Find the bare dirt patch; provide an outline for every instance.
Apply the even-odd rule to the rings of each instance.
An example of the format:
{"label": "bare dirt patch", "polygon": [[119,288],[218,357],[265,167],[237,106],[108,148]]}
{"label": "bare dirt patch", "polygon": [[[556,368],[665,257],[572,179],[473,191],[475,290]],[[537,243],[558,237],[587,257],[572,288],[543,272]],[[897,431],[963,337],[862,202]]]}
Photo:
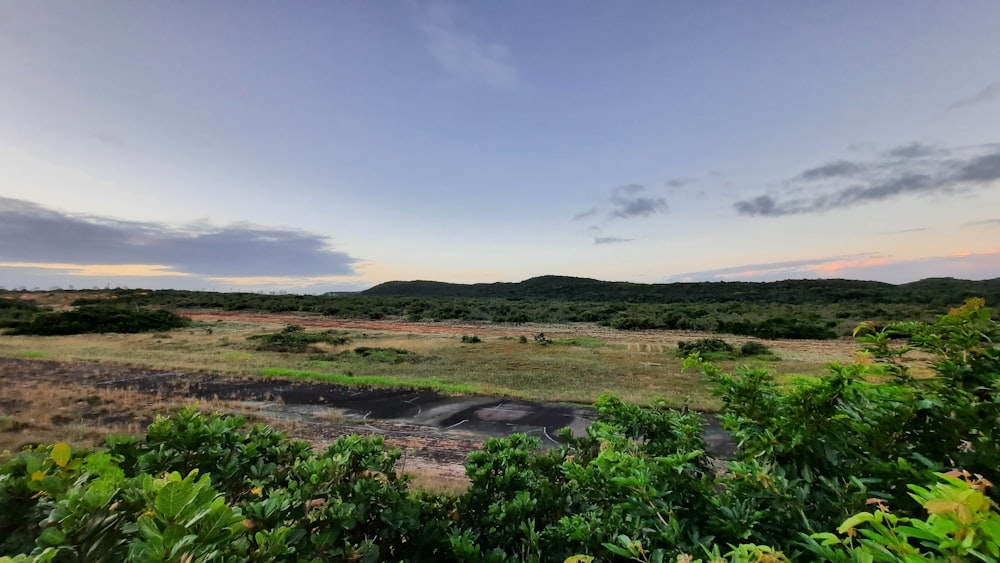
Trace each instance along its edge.
{"label": "bare dirt patch", "polygon": [[[192,400],[207,401],[212,410],[242,415],[271,424],[322,449],[344,434],[371,434],[384,436],[389,445],[400,447],[406,453],[405,468],[417,474],[424,485],[450,487],[464,480],[464,460],[485,438],[521,432],[538,437],[544,446],[556,446],[558,429],[566,427],[581,434],[596,415],[589,406],[480,397],[450,397],[428,391],[347,387],[322,383],[221,375],[194,371],[158,370],[108,364],[0,358],[0,383],[6,391],[0,405],[0,415],[13,422],[3,436],[7,449],[26,443],[44,443],[63,440],[94,445],[109,433],[141,433],[157,414],[169,414]],[[721,455],[732,453],[732,444],[713,417],[709,419],[706,436],[712,450]],[[72,424],[76,434],[64,428]]]}
{"label": "bare dirt patch", "polygon": [[[354,390],[344,387],[275,380],[229,377],[197,372],[162,371],[95,363],[76,363],[0,358],[0,385],[5,391],[0,406],[0,416],[17,422],[2,436],[5,449],[15,449],[24,444],[65,440],[82,445],[94,445],[110,433],[140,433],[160,414],[169,414],[196,399],[213,411],[245,415],[252,420],[264,421],[322,449],[344,434],[375,434],[384,436],[389,444],[404,449],[410,469],[434,470],[433,474],[446,480],[464,476],[463,464],[467,454],[481,445],[484,435],[460,430],[443,432],[432,426],[409,423],[402,419],[381,420],[356,412],[364,408],[386,415],[391,415],[392,393],[384,390]],[[347,407],[328,406],[339,398],[344,399]],[[371,395],[370,405],[361,400],[364,395]],[[330,416],[331,412],[343,412],[344,416]]]}

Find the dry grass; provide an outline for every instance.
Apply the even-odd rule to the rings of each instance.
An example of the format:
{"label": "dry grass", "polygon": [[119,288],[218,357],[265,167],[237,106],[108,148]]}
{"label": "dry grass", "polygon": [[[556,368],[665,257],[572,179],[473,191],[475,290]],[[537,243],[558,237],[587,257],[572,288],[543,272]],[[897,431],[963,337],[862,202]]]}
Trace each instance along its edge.
{"label": "dry grass", "polygon": [[155,419],[156,414],[174,412],[181,404],[162,401],[133,392],[104,390],[72,384],[58,385],[34,381],[16,381],[11,377],[3,376],[0,380],[5,392],[0,408],[0,450],[16,451],[27,445],[52,443],[64,440],[74,446],[89,447],[100,445],[107,434],[137,434],[143,432],[147,423]]}
{"label": "dry grass", "polygon": [[[75,447],[89,448],[102,446],[106,437],[112,434],[143,435],[148,425],[159,415],[168,415],[191,403],[163,400],[155,396],[128,390],[109,390],[77,385],[55,385],[45,382],[18,382],[9,377],[0,376],[5,393],[0,403],[0,464],[11,453],[33,445],[66,442]],[[405,457],[399,469],[411,477],[411,488],[430,492],[460,494],[469,486],[462,465],[438,465],[421,458]],[[286,419],[269,417],[265,414],[248,413],[246,406],[236,402],[211,401],[195,403],[204,412],[219,412],[246,416],[250,422],[264,422],[287,433],[293,438],[310,441],[316,437],[309,434],[308,427]],[[345,420],[343,412],[333,410],[313,417],[316,421],[341,425]],[[318,443],[327,444],[322,438]]]}
{"label": "dry grass", "polygon": [[[0,357],[40,357],[60,361],[98,361],[164,369],[192,370],[245,375],[262,374],[266,369],[282,368],[323,375],[381,378],[394,382],[439,381],[443,387],[472,388],[478,393],[515,396],[534,400],[588,402],[607,392],[637,403],[647,403],[655,397],[701,409],[718,408],[698,373],[681,371],[681,360],[672,355],[678,341],[705,336],[692,333],[656,331],[638,333],[612,332],[595,328],[592,334],[560,334],[551,345],[541,345],[531,340],[520,344],[516,336],[528,334],[526,329],[511,328],[506,336],[486,335],[481,343],[465,344],[456,335],[366,331],[350,331],[352,342],[339,346],[322,345],[322,354],[294,354],[256,351],[246,337],[281,330],[282,323],[214,322],[164,333],[127,335],[82,335],[62,337],[0,336]],[[782,360],[764,364],[781,378],[824,375],[826,362],[849,361],[857,346],[851,341],[776,341],[767,343]],[[407,358],[397,363],[354,355],[351,351],[358,346],[409,350]],[[725,336],[737,347],[747,339]],[[723,368],[734,368],[739,362],[721,362]]]}
{"label": "dry grass", "polygon": [[464,472],[464,466],[428,466],[416,465],[411,462],[409,467],[404,467],[401,473],[411,477],[410,488],[431,493],[445,493],[455,495],[460,495],[466,492],[470,484]]}
{"label": "dry grass", "polygon": [[[102,445],[106,436],[113,434],[142,435],[158,415],[169,415],[193,402],[188,400],[168,399],[132,390],[103,389],[63,382],[57,384],[47,381],[20,379],[13,374],[0,373],[0,386],[4,391],[0,404],[0,452],[14,452],[30,445],[63,442],[79,447],[94,447]],[[295,432],[295,424],[287,421],[267,419],[248,411],[247,407],[237,402],[212,400],[192,403],[203,412],[220,412],[243,415],[254,421],[266,420],[268,424],[287,432]]]}
{"label": "dry grass", "polygon": [[339,409],[328,409],[322,412],[312,415],[313,420],[318,422],[330,424],[342,424],[346,421],[346,417],[344,411]]}

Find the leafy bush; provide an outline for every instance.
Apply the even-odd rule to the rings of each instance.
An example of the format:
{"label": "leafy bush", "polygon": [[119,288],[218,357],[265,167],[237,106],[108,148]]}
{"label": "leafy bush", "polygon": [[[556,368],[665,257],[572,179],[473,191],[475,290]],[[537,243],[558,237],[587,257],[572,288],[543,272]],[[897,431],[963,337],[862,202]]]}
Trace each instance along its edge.
{"label": "leafy bush", "polygon": [[481,338],[475,335],[467,336],[469,335],[464,335],[460,338],[462,343],[480,343],[482,342]]}
{"label": "leafy bush", "polygon": [[350,342],[350,338],[339,334],[333,330],[329,330],[317,333],[305,333],[305,328],[299,325],[287,325],[281,332],[250,336],[247,340],[256,342],[256,349],[260,351],[304,353],[305,352],[317,351],[316,344],[323,343],[335,345],[342,345]]}
{"label": "leafy bush", "polygon": [[354,354],[363,358],[371,362],[397,364],[407,362],[415,362],[419,361],[419,357],[408,350],[399,348],[383,347],[358,347],[353,350]]}
{"label": "leafy bush", "polygon": [[36,316],[41,310],[33,300],[0,298],[0,328],[16,328],[28,322]]}
{"label": "leafy bush", "polygon": [[766,345],[762,343],[754,341],[747,341],[740,347],[740,355],[745,357],[758,356],[765,356],[773,354],[770,348]]}
{"label": "leafy bush", "polygon": [[814,533],[805,544],[813,557],[825,561],[899,561],[1000,561],[1000,514],[995,503],[985,494],[992,488],[992,483],[967,471],[953,471],[946,474],[935,474],[939,481],[929,486],[909,485],[910,495],[928,513],[925,518],[893,515],[888,503],[878,499],[871,499],[877,510],[853,515],[837,527],[837,533]]}
{"label": "leafy bush", "polygon": [[19,325],[10,331],[11,334],[30,335],[66,335],[92,333],[132,333],[161,331],[190,326],[191,320],[166,310],[129,308],[103,305],[101,306],[84,306],[71,311],[41,313],[28,322]]}
{"label": "leafy bush", "polygon": [[732,345],[722,339],[716,338],[705,338],[694,341],[678,341],[676,355],[683,358],[696,353],[705,359],[714,361],[732,359],[735,351]]}
{"label": "leafy bush", "polygon": [[242,418],[206,416],[187,408],[171,418],[157,419],[144,441],[113,439],[107,453],[71,453],[65,444],[24,451],[0,467],[0,538],[0,555],[32,552],[62,561],[249,561],[348,560],[372,561],[432,559],[447,540],[441,504],[425,496],[409,495],[407,479],[396,474],[395,465],[402,455],[400,449],[384,450],[381,437],[344,436],[323,452],[315,455],[306,443],[289,441],[284,435],[259,425],[244,431]]}

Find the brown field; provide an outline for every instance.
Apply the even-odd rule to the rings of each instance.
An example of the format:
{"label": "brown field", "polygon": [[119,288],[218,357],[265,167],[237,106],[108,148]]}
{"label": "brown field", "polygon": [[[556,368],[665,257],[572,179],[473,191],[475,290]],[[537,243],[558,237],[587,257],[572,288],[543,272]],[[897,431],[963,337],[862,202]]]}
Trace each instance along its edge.
{"label": "brown field", "polygon": [[[108,433],[140,433],[157,415],[171,412],[192,401],[181,393],[144,392],[132,389],[98,388],[94,374],[134,369],[175,370],[248,379],[258,378],[274,368],[294,370],[300,380],[334,378],[333,384],[356,378],[369,388],[382,386],[426,388],[529,400],[588,403],[606,392],[640,404],[661,397],[673,403],[710,411],[719,408],[699,374],[681,371],[681,360],[673,355],[678,341],[720,336],[738,348],[747,338],[679,331],[619,331],[593,325],[505,325],[486,323],[428,323],[340,320],[314,315],[229,313],[216,311],[181,311],[195,321],[195,326],[166,333],[126,335],[113,334],[58,337],[0,336],[0,416],[0,449],[12,450],[29,443],[50,443],[61,440],[80,445],[98,445]],[[334,412],[293,419],[239,401],[201,400],[200,409],[241,414],[255,421],[264,421],[322,448],[342,433],[379,433],[407,452],[406,468],[425,489],[462,487],[464,456],[478,445],[483,436],[445,435],[395,423],[366,420],[361,425]],[[825,341],[764,341],[782,360],[763,362],[783,380],[823,375],[827,362],[849,362],[858,346],[850,340]],[[340,330],[353,341],[343,346],[323,346],[319,354],[258,352],[246,337],[279,330],[290,323],[316,330]],[[348,353],[358,346],[406,349],[416,360],[400,363],[370,363]],[[543,347],[532,338],[542,332],[554,343]],[[482,343],[462,344],[462,335],[477,335]],[[728,361],[722,367],[733,368],[740,362]]]}

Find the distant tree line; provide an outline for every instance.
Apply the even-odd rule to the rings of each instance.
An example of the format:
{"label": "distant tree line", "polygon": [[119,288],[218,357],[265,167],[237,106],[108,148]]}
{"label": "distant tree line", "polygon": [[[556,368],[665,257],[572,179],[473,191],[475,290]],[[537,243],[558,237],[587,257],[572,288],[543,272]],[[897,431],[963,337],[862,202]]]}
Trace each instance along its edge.
{"label": "distant tree line", "polygon": [[[932,321],[941,309],[974,295],[985,295],[988,303],[1000,303],[1000,280],[974,281],[935,278],[902,285],[846,280],[794,280],[768,283],[728,282],[665,284],[639,284],[547,276],[516,283],[460,285],[437,282],[389,282],[356,294],[312,295],[207,292],[203,291],[116,289],[103,296],[75,300],[77,306],[107,304],[174,309],[216,309],[229,311],[292,312],[312,313],[347,319],[390,319],[427,322],[476,321],[499,323],[593,323],[621,330],[673,329],[723,333],[767,339],[788,338],[821,339],[845,336],[861,321],[880,326],[892,320]],[[0,306],[0,323],[4,313]]]}

